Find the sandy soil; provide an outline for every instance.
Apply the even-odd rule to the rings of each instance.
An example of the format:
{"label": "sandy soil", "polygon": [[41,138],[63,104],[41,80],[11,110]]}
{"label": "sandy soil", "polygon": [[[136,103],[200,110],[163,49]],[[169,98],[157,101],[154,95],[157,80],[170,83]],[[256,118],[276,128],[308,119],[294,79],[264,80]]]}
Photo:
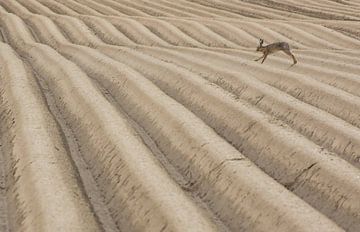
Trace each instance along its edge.
{"label": "sandy soil", "polygon": [[[284,0],[212,0],[155,0],[0,0],[0,231],[205,231],[360,231],[360,25],[360,0],[336,0]],[[262,54],[254,52],[260,37],[267,43],[282,41],[288,42],[299,63],[291,67],[292,60],[282,53],[271,54],[263,65],[253,60]]]}

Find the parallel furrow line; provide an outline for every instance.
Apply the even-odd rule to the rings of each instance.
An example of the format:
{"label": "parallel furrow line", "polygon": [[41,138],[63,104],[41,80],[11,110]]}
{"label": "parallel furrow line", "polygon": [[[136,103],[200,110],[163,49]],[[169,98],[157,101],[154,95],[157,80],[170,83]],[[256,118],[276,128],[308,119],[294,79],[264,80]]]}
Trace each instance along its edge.
{"label": "parallel furrow line", "polygon": [[[5,159],[5,155],[3,151],[3,147],[2,140],[0,137],[0,231],[6,232],[10,231],[8,219],[9,214],[8,209],[6,195],[6,177],[5,166],[6,168]],[[0,118],[1,122],[3,120],[3,116],[2,115],[4,111],[0,106]],[[0,93],[0,105],[5,100],[2,98],[3,92],[2,90]],[[1,124],[3,123],[0,123],[0,129],[1,134],[3,134],[2,127],[3,127]],[[2,69],[1,65],[0,69]]]}
{"label": "parallel furrow line", "polygon": [[[209,125],[218,133],[223,136],[266,172],[285,186],[289,183],[293,183],[293,178],[298,175],[298,171],[303,169],[311,163],[317,162],[317,175],[310,180],[305,179],[303,183],[296,186],[294,192],[325,214],[346,228],[350,225],[355,224],[360,219],[355,216],[360,209],[360,205],[355,206],[360,193],[358,176],[360,175],[360,171],[332,154],[324,151],[313,143],[267,116],[265,116],[253,107],[248,106],[240,101],[235,101],[217,88],[212,86],[200,77],[173,65],[157,61],[148,56],[144,56],[137,52],[132,52],[124,48],[117,53],[110,49],[107,54],[137,70],[150,79],[165,92],[188,108]],[[350,204],[340,206],[336,205],[336,199],[343,194],[349,194],[349,191],[353,191],[347,198]],[[332,187],[339,189],[347,189],[339,195],[332,193]],[[346,182],[351,185],[347,187],[342,184]],[[339,172],[333,173],[335,166]],[[284,138],[291,140],[287,142]]]}
{"label": "parallel furrow line", "polygon": [[[236,48],[238,45],[235,44],[223,37],[219,34],[215,33],[208,29],[202,24],[191,21],[182,21],[178,19],[176,20],[171,20],[172,24],[176,26],[184,32],[190,35],[197,40],[209,46],[232,47]],[[314,46],[315,43],[319,46],[323,46],[327,43],[326,48],[340,48],[336,44],[328,42],[324,40],[319,38],[321,34],[317,35],[317,37],[309,33],[306,33],[302,30],[292,28],[284,24],[281,30],[277,34],[272,30],[267,29],[271,36],[265,36],[265,39],[272,40],[276,37],[284,37],[285,41],[290,39],[280,34],[285,32],[284,28],[291,28],[292,35],[295,29],[298,35],[296,38],[292,37],[291,40],[296,40],[309,46]],[[321,33],[326,33],[330,35],[325,37],[333,37],[343,42],[339,43],[348,47],[353,47],[359,42],[350,38],[345,36],[341,36],[341,34],[334,35],[330,32],[326,32],[326,28],[322,27]],[[247,33],[254,33],[254,29],[257,24],[251,23],[252,24],[247,23],[248,26],[242,29],[248,30],[249,26],[252,30]],[[293,41],[289,42],[296,47],[304,47],[296,43]],[[102,32],[100,27],[98,27],[97,31],[101,30],[101,34],[104,38],[105,28]],[[26,1],[24,4],[36,3],[33,1]],[[258,27],[262,32],[267,28]],[[319,30],[315,30],[315,33],[320,33]],[[92,18],[88,16],[83,19],[86,19]],[[278,30],[279,26],[272,29]],[[117,20],[114,17],[111,21]],[[42,7],[37,7],[35,8],[39,9]],[[94,25],[102,25],[98,23]],[[92,21],[96,20],[93,17]],[[45,10],[43,13],[47,14]],[[139,37],[140,33],[136,36]]]}
{"label": "parallel furrow line", "polygon": [[63,15],[74,16],[79,15],[79,13],[72,9],[66,6],[55,1],[49,0],[51,1],[45,0],[38,0],[41,4],[48,8],[52,11],[57,14]]}
{"label": "parallel furrow line", "polygon": [[122,16],[127,16],[127,14],[124,14],[119,12],[115,10],[110,7],[106,6],[101,3],[96,2],[91,0],[74,0],[77,2],[83,5],[100,12],[101,13],[105,15]]}
{"label": "parallel furrow line", "polygon": [[[336,115],[343,118],[341,115],[340,116],[339,113],[335,113],[335,115]],[[342,112],[344,111],[340,112],[340,113],[341,114],[345,114],[348,112]],[[350,104],[350,102],[348,101],[346,102],[344,103],[346,104]],[[339,100],[336,96],[336,101],[340,101]],[[356,118],[352,119],[349,121],[353,120],[356,120]],[[327,111],[328,109],[325,108]],[[347,98],[349,97],[344,97]],[[356,126],[356,121],[355,124]],[[322,108],[324,109],[324,107]],[[71,29],[70,30],[71,32]]]}
{"label": "parallel furrow line", "polygon": [[[162,49],[138,49],[141,51],[164,61],[172,62],[204,77],[210,81],[220,86],[241,98],[248,101],[277,118],[280,118],[316,143],[326,147],[330,150],[333,151],[356,166],[360,168],[360,140],[356,139],[360,131],[359,129],[332,115],[300,101],[295,98],[268,85],[263,83],[250,75],[243,74],[229,71],[226,67],[220,68],[214,65],[212,66],[198,58],[190,57],[180,53]],[[104,48],[100,50],[107,50]]]}
{"label": "parallel furrow line", "polygon": [[7,179],[6,186],[11,230],[18,231],[62,230],[71,231],[99,231],[100,228],[78,181],[76,172],[68,156],[56,124],[49,111],[34,78],[21,61],[8,45],[1,43],[0,56],[2,67],[2,90],[5,94],[2,105],[8,113],[2,121],[8,125],[2,138],[5,158]]}
{"label": "parallel furrow line", "polygon": [[94,178],[88,166],[83,158],[83,154],[81,154],[81,150],[73,131],[71,129],[67,124],[64,118],[60,111],[57,107],[55,103],[54,97],[49,90],[49,88],[45,82],[41,77],[37,77],[37,81],[41,87],[50,112],[52,114],[61,130],[63,139],[66,143],[65,144],[67,152],[70,156],[76,168],[79,175],[87,197],[95,214],[101,225],[101,229],[105,232],[111,232],[120,231],[116,225],[113,218],[111,216],[108,208],[105,204],[104,199]]}
{"label": "parallel furrow line", "polygon": [[72,0],[63,0],[59,1],[56,1],[63,4],[67,6],[73,10],[74,10],[80,14],[83,14],[95,16],[102,16],[106,15],[102,13],[98,10],[96,10],[85,5],[79,3],[79,2]]}
{"label": "parallel furrow line", "polygon": [[[347,153],[351,155],[349,156],[353,156],[353,158],[348,159],[352,161],[354,160],[356,162],[357,162],[357,158],[356,153],[354,155],[353,149],[350,149],[345,152],[349,152]],[[41,35],[40,30],[38,34]],[[341,149],[341,147],[337,148],[340,149]],[[40,28],[42,28],[41,26]]]}
{"label": "parallel furrow line", "polygon": [[[338,117],[360,128],[360,119],[358,116],[360,113],[360,97],[353,95],[342,90],[316,80],[311,77],[264,65],[259,65],[252,61],[246,60],[238,57],[236,61],[229,56],[225,63],[224,58],[226,55],[221,55],[213,52],[196,49],[191,49],[173,48],[178,49],[192,56],[197,57],[210,64],[215,63],[215,59],[218,55],[222,57],[221,59],[216,59],[224,65],[231,68],[235,71],[245,72],[268,84],[277,88],[309,104],[313,105]],[[206,54],[213,54],[210,56]]]}
{"label": "parallel furrow line", "polygon": [[341,14],[337,14],[324,11],[318,11],[311,8],[300,7],[296,5],[283,3],[278,1],[270,0],[257,0],[255,4],[253,0],[242,0],[256,5],[261,5],[268,8],[282,10],[288,12],[300,14],[312,17],[314,18],[340,20],[357,20],[360,18],[356,17],[351,17],[347,15]]}
{"label": "parallel furrow line", "polygon": [[[247,218],[252,218],[259,213],[257,211],[260,208],[249,210],[243,199],[241,206],[234,202],[230,202],[227,200],[237,201],[230,196],[223,198],[227,195],[239,191],[236,199],[241,200],[241,191],[250,191],[252,196],[255,193],[246,187],[243,180],[238,175],[244,162],[250,164],[245,159],[236,155],[232,157],[226,158],[227,155],[235,154],[226,142],[224,143],[202,126],[200,122],[188,113],[180,108],[175,104],[166,103],[165,97],[155,96],[161,93],[154,89],[149,82],[127,70],[122,64],[114,61],[89,48],[74,46],[63,46],[58,50],[69,59],[75,62],[92,77],[98,80],[105,86],[128,113],[133,118],[146,129],[150,135],[167,155],[171,162],[178,167],[180,171],[190,178],[194,185],[194,191],[199,191],[200,196],[206,201],[211,202],[210,206],[231,229],[236,230],[250,226],[254,228],[262,228],[264,225],[258,222],[256,226],[252,220],[241,221],[230,219],[235,217],[242,218],[246,215]],[[203,175],[218,166],[221,162],[219,161],[214,162],[207,159],[219,159],[218,153],[221,147],[222,153],[222,162],[228,159],[239,158],[243,160],[236,162],[232,162],[234,166],[230,165],[223,166],[215,182],[211,181],[213,175]],[[237,166],[236,172],[232,172],[230,179],[234,180],[231,185],[227,185],[225,192],[221,190],[222,194],[216,193],[226,181],[224,174],[227,169]],[[169,122],[166,127],[158,123],[159,120]],[[235,190],[240,183],[242,190]],[[268,205],[266,210],[272,210],[272,206]],[[205,170],[199,170],[199,166],[209,171],[203,172]],[[267,183],[264,179],[264,182],[258,182],[258,187],[260,187],[260,183]],[[119,82],[120,77],[126,79]],[[280,226],[277,226],[277,230],[282,230]],[[269,190],[265,195],[269,196]],[[192,129],[196,125],[196,130]],[[206,133],[206,138],[202,135]],[[188,146],[189,143],[193,145]]]}
{"label": "parallel furrow line", "polygon": [[168,13],[154,8],[148,7],[150,6],[145,6],[141,4],[138,4],[132,1],[122,0],[121,3],[122,4],[127,7],[144,12],[146,14],[153,16],[159,17],[165,16],[170,17],[174,17],[175,15]]}
{"label": "parallel furrow line", "polygon": [[[15,45],[20,52],[31,64],[47,84],[54,95],[57,105],[79,142],[85,160],[96,177],[98,185],[103,189],[103,193],[111,213],[120,229],[126,231],[135,230],[160,230],[164,225],[173,230],[179,230],[185,223],[191,228],[196,228],[200,231],[213,231],[215,227],[203,214],[185,195],[181,190],[168,176],[139,139],[128,124],[92,84],[86,75],[73,64],[65,59],[48,47],[36,44]],[[151,175],[143,175],[143,172],[151,170]]]}
{"label": "parallel furrow line", "polygon": [[[160,228],[165,224],[170,228],[176,228],[186,224],[204,231],[212,231],[214,227],[193,204],[187,199],[182,191],[172,183],[159,165],[153,159],[147,150],[137,138],[129,134],[134,134],[126,123],[125,124],[111,106],[106,107],[106,101],[102,96],[95,99],[89,98],[89,92],[96,96],[97,90],[93,88],[87,79],[81,71],[76,71],[76,67],[62,58],[48,47],[39,45],[26,45],[13,37],[15,31],[21,30],[17,33],[23,34],[27,30],[10,26],[11,30],[7,30],[10,43],[19,50],[29,61],[41,77],[45,77],[48,85],[55,97],[58,107],[64,110],[63,114],[78,139],[84,154],[86,154],[85,160],[92,169],[93,173],[97,173],[99,186],[103,189],[109,208],[119,227],[128,232],[130,228],[139,230]],[[148,178],[143,178],[142,174],[137,171],[141,166],[143,171],[152,170],[152,175]],[[141,207],[128,207],[133,201],[140,202]],[[24,36],[19,35],[18,38],[31,42],[30,35]],[[75,88],[80,89],[80,98],[71,91]],[[118,130],[122,132],[123,136],[127,137],[126,142],[117,135]],[[102,160],[104,152],[108,154],[108,159]],[[140,149],[135,157],[134,147]],[[101,125],[109,125],[101,132]],[[128,198],[130,191],[134,194],[132,198]],[[71,79],[63,79],[64,75]],[[93,110],[92,114],[88,114],[89,110]],[[95,119],[90,115],[97,115]],[[163,205],[159,209],[156,205]],[[137,219],[141,215],[142,220]]]}
{"label": "parallel furrow line", "polygon": [[[360,88],[360,80],[357,75],[360,71],[360,67],[353,65],[349,65],[344,63],[338,62],[334,62],[324,63],[324,59],[317,59],[313,57],[305,56],[307,57],[295,55],[300,61],[302,65],[291,66],[286,70],[295,74],[301,74],[305,76],[311,73],[311,78],[327,84],[338,88],[352,94],[356,96],[360,96],[360,92],[358,91]],[[266,60],[266,64],[274,68],[282,69],[288,65],[292,61],[290,57],[284,54],[281,58],[279,57],[272,57]],[[232,53],[233,57],[227,56],[223,56],[221,63],[225,63],[229,59],[232,63],[232,65],[237,62],[239,67],[243,61],[234,62],[239,55],[243,59],[253,60],[254,56],[252,52],[237,50]],[[231,68],[235,71],[241,71],[241,68],[237,68]],[[234,67],[229,64],[228,67]]]}
{"label": "parallel furrow line", "polygon": [[[114,9],[123,14],[125,14],[131,16],[142,16],[149,17],[150,15],[145,13],[145,12],[135,9],[131,7],[125,6],[125,5],[120,3],[113,0],[96,0],[96,2],[101,3]],[[43,0],[39,0],[39,1],[43,1]],[[49,1],[47,0],[45,0],[45,1]]]}
{"label": "parallel furrow line", "polygon": [[[321,0],[317,2],[287,0],[282,2],[269,0],[220,1],[190,0],[149,2],[144,0],[0,0],[0,161],[0,230],[19,231],[61,230],[74,231],[191,231],[195,228],[199,231],[339,231],[343,229],[353,232],[360,230],[360,142],[360,82],[358,78],[360,54],[356,49],[360,44],[354,33],[360,28],[356,24],[355,6],[345,15],[348,6]],[[253,61],[254,55],[249,49],[255,47],[259,37],[269,41],[282,40],[290,44],[299,62],[296,66],[283,70],[289,61],[276,55],[262,65]],[[350,36],[327,28],[342,28],[353,25]],[[283,21],[288,17],[294,18],[288,22]]]}

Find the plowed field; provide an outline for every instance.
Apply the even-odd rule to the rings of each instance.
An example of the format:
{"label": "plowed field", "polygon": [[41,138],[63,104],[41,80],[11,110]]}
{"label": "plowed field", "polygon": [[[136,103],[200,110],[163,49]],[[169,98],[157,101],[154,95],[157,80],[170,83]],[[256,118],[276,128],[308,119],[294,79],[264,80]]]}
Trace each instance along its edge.
{"label": "plowed field", "polygon": [[[123,232],[144,231],[195,231],[199,232],[222,231],[345,231],[360,232],[360,0],[155,0],[0,0],[0,231],[65,231],[119,231]],[[288,43],[299,63],[292,66],[292,59],[281,52],[270,55],[263,64],[253,61],[263,54],[255,52],[260,37],[266,44],[281,41]]]}

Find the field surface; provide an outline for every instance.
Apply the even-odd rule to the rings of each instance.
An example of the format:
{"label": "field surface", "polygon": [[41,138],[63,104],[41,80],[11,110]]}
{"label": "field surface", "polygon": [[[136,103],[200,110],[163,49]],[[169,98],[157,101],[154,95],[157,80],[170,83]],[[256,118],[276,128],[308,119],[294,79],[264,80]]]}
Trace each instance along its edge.
{"label": "field surface", "polygon": [[[325,231],[360,232],[360,0],[155,0],[0,0],[0,231],[64,231],[68,232],[115,231],[127,232],[146,231],[210,232],[215,231]],[[253,60],[263,55],[255,52],[260,37],[266,44],[279,41],[287,42],[298,61],[293,67],[291,58],[282,52],[270,55],[263,64]]]}

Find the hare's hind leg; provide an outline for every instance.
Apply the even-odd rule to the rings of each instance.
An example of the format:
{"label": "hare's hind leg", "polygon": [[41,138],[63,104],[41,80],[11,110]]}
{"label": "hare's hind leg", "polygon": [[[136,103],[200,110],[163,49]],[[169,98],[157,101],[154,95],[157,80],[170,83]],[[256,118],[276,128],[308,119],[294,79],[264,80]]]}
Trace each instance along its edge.
{"label": "hare's hind leg", "polygon": [[254,61],[258,61],[264,57],[264,55],[262,55],[262,56],[254,60]]}
{"label": "hare's hind leg", "polygon": [[292,57],[293,61],[293,64],[296,64],[297,62],[296,58],[295,57],[290,51],[291,50],[283,50],[283,52],[291,57]]}
{"label": "hare's hind leg", "polygon": [[261,63],[262,64],[265,60],[266,59],[268,54],[264,54],[264,56],[262,57],[264,57]]}

